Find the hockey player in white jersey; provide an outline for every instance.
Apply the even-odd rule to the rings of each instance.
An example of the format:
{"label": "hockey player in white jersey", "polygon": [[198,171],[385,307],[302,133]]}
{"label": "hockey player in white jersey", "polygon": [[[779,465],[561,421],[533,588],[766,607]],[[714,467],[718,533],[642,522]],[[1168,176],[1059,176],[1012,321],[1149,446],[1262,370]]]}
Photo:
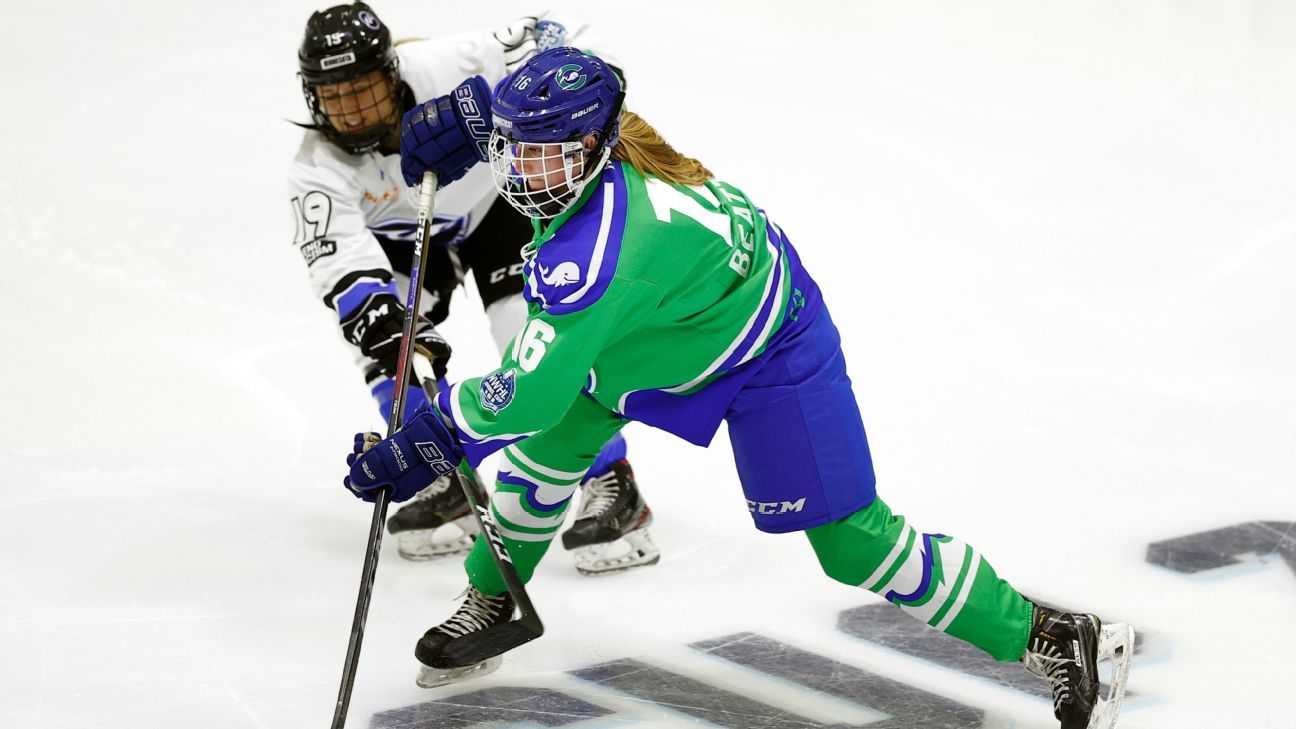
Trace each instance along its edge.
{"label": "hockey player in white jersey", "polygon": [[[357,1],[312,14],[298,53],[303,92],[312,118],[289,173],[289,193],[296,225],[294,244],[300,250],[316,293],[335,314],[384,417],[391,408],[394,374],[404,311],[398,292],[407,287],[415,230],[416,198],[402,180],[399,141],[401,116],[419,101],[447,94],[465,77],[480,74],[492,85],[543,48],[564,45],[598,47],[587,25],[550,13],[521,18],[496,32],[471,32],[438,39],[393,41],[389,29],[368,5]],[[442,376],[451,350],[433,327],[447,317],[452,293],[469,270],[474,276],[497,348],[502,352],[527,317],[521,249],[532,237],[531,222],[498,197],[488,169],[479,165],[458,179],[441,179],[428,254],[422,322],[415,343]],[[657,563],[660,554],[647,533],[652,513],[638,491],[620,434],[609,441],[582,482],[582,509],[562,539],[583,574],[595,574]],[[432,559],[467,551],[478,529],[463,494],[443,478],[389,518],[388,530],[396,535],[400,555],[410,559]],[[421,391],[413,387],[406,399],[408,412],[427,405]]]}

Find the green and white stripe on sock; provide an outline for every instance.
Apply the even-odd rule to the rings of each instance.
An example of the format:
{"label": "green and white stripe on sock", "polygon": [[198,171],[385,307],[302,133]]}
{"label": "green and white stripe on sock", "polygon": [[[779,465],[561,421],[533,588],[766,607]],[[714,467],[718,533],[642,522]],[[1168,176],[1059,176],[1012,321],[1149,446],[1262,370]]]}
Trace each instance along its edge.
{"label": "green and white stripe on sock", "polygon": [[532,542],[552,539],[554,532],[562,526],[568,504],[585,472],[563,471],[545,466],[529,458],[513,445],[503,451],[495,495],[492,499],[492,508],[502,535],[515,540]]}
{"label": "green and white stripe on sock", "polygon": [[859,586],[881,595],[914,617],[940,630],[944,630],[962,610],[965,605],[981,559],[972,547],[954,538],[945,535],[920,533],[905,524],[903,537],[897,541],[891,555]]}
{"label": "green and white stripe on sock", "polygon": [[1001,660],[1015,660],[1024,652],[1031,614],[1030,603],[996,574],[991,566],[971,545],[944,534],[919,532],[877,498],[872,505],[844,519],[806,531],[826,573],[838,581],[858,586],[880,595],[914,617],[939,630],[971,642]]}

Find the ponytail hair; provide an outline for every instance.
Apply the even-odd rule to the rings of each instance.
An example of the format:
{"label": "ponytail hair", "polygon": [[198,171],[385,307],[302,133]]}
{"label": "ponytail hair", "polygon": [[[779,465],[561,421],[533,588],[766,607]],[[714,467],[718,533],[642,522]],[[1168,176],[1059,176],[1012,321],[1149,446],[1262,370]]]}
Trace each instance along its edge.
{"label": "ponytail hair", "polygon": [[696,159],[682,155],[667,143],[654,128],[634,112],[626,111],[621,115],[619,140],[611,152],[611,157],[630,164],[642,172],[650,174],[668,183],[696,186],[701,185],[713,177],[712,173]]}

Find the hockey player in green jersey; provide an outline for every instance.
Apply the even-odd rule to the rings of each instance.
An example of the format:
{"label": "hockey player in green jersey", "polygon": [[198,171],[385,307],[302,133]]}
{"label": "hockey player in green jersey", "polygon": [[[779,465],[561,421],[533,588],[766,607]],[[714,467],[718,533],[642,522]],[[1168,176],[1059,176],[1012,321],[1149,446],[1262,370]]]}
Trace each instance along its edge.
{"label": "hockey player in green jersey", "polygon": [[[1065,729],[1109,727],[1119,710],[1132,649],[1133,630],[1084,613],[1066,613],[1030,602],[999,576],[982,554],[955,537],[917,530],[878,497],[866,435],[846,370],[839,337],[822,296],[784,232],[738,188],[715,179],[702,164],[674,150],[639,116],[622,110],[621,82],[601,60],[566,47],[537,55],[504,80],[490,100],[494,128],[487,152],[498,189],[509,202],[535,220],[535,238],[524,250],[529,317],[496,371],[456,383],[398,433],[367,451],[359,435],[346,485],[362,496],[389,487],[398,502],[439,474],[503,449],[493,509],[518,575],[529,580],[559,526],[576,483],[606,440],[630,419],[644,422],[705,446],[726,420],[738,472],[756,528],[768,532],[805,531],[828,577],[875,592],[920,621],[977,646],[998,660],[1023,662],[1052,685],[1056,715]],[[423,685],[437,685],[493,669],[499,661],[459,666],[446,648],[469,633],[477,643],[513,617],[513,604],[481,538],[465,562],[471,587],[457,614],[425,634],[416,647]],[[1097,668],[1101,659],[1113,660],[1112,689],[1100,697]],[[418,122],[406,119],[407,136],[417,137]]]}

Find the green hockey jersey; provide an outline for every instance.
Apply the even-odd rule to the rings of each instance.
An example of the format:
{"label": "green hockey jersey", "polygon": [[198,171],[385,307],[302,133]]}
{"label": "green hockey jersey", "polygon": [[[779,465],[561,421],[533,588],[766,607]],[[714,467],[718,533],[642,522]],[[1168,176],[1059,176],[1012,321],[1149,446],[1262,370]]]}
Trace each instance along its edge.
{"label": "green hockey jersey", "polygon": [[700,445],[709,443],[742,379],[732,376],[767,348],[775,337],[788,335],[790,323],[809,321],[818,305],[818,293],[780,229],[736,187],[714,180],[701,187],[669,184],[616,160],[584,188],[578,202],[543,228],[524,250],[529,319],[508,348],[500,367],[485,377],[467,379],[442,392],[437,407],[456,428],[470,461],[475,464],[492,452],[559,422],[577,397],[589,397],[616,414],[662,428]]}

